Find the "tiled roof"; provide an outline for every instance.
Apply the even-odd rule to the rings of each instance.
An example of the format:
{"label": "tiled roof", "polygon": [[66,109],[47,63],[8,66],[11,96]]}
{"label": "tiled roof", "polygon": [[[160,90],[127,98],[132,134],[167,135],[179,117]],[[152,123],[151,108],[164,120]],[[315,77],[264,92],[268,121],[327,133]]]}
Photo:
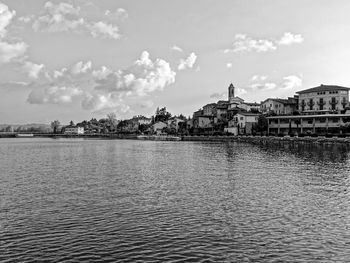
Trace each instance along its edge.
{"label": "tiled roof", "polygon": [[350,90],[350,88],[340,86],[332,85],[325,85],[321,84],[321,85],[316,87],[300,91],[299,91],[295,93],[301,94],[314,92],[331,91],[338,90],[342,90],[346,91]]}

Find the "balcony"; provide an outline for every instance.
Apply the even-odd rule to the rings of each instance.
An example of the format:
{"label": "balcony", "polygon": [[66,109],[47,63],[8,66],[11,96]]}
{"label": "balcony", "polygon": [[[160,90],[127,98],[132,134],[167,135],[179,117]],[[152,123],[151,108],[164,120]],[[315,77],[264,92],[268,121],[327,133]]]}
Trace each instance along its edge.
{"label": "balcony", "polygon": [[322,106],[326,104],[326,102],[322,101],[323,102],[319,101],[317,103],[318,106]]}
{"label": "balcony", "polygon": [[329,103],[330,105],[334,105],[339,103],[339,101],[337,100],[330,100]]}

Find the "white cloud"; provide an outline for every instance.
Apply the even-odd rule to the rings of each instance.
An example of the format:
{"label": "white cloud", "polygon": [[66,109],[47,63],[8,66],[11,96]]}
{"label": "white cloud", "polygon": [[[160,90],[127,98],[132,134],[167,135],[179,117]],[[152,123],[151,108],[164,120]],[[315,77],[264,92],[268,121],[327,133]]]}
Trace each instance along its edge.
{"label": "white cloud", "polygon": [[226,66],[228,68],[232,68],[232,63],[227,63]]}
{"label": "white cloud", "polygon": [[94,77],[99,80],[104,79],[113,72],[111,71],[113,70],[108,69],[106,66],[102,66],[101,69],[95,70],[94,69],[92,73],[93,77]]}
{"label": "white cloud", "polygon": [[81,61],[79,62],[78,62],[71,67],[71,69],[70,69],[73,74],[78,74],[85,73],[92,68],[92,62],[90,61],[88,61],[85,63]]}
{"label": "white cloud", "polygon": [[175,45],[171,47],[172,50],[180,52],[183,52],[183,49],[176,45]]}
{"label": "white cloud", "polygon": [[[69,67],[55,70],[48,72],[46,68],[36,64],[27,63],[28,71],[35,68],[41,73],[36,75],[33,71],[33,82],[28,87],[33,89],[28,98],[28,102],[32,104],[65,104],[72,103],[74,98],[81,101],[81,106],[85,109],[100,113],[105,111],[116,110],[120,112],[128,111],[129,107],[125,101],[134,100],[141,96],[145,96],[155,91],[161,91],[167,86],[175,82],[176,73],[171,68],[167,61],[160,59],[152,60],[148,52],[144,51],[138,59],[128,69],[114,71],[104,66],[98,69],[94,68],[91,61],[84,62],[80,61]],[[145,106],[150,105],[147,99]]]}
{"label": "white cloud", "polygon": [[235,87],[235,95],[237,96],[241,96],[247,93],[247,91],[245,89],[241,88],[239,88]]}
{"label": "white cloud", "polygon": [[222,52],[226,53],[233,52],[233,53],[246,52],[253,52],[251,51],[260,52],[265,52],[272,51],[276,50],[279,45],[289,45],[293,44],[302,43],[304,39],[300,34],[293,34],[289,32],[285,32],[283,36],[279,40],[263,39],[255,39],[244,34],[235,34],[234,41],[231,48],[226,49]]}
{"label": "white cloud", "polygon": [[267,82],[269,83],[254,83],[249,86],[254,90],[272,90],[276,88],[277,86],[277,84],[272,82]]}
{"label": "white cloud", "polygon": [[[43,11],[40,15],[31,17],[23,17],[19,19],[24,22],[29,22],[33,20],[32,28],[36,31],[59,32],[90,33],[93,38],[99,37],[103,38],[118,39],[121,37],[118,26],[104,21],[95,21],[91,19],[92,15],[81,11],[81,6],[75,6],[69,3],[61,2],[56,4],[51,2],[46,2]],[[121,19],[127,18],[127,14],[126,10],[119,8],[112,14],[108,9],[105,14],[109,17],[112,16],[117,16]]]}
{"label": "white cloud", "polygon": [[281,39],[277,41],[278,44],[283,45],[289,45],[297,43],[301,43],[305,40],[304,39],[301,35],[302,34],[293,34],[289,32],[285,32]]}
{"label": "white cloud", "polygon": [[82,90],[76,87],[69,87],[61,86],[63,87],[54,86],[50,86],[52,87],[41,88],[37,88],[31,91],[31,92],[28,97],[27,101],[31,104],[48,104],[46,103],[55,104],[64,104],[71,103],[74,97],[76,97],[83,94]]}
{"label": "white cloud", "polygon": [[43,64],[36,64],[32,62],[28,61],[26,61],[23,66],[23,70],[27,73],[29,77],[33,79],[37,79],[38,78],[41,71],[43,70],[44,66]]}
{"label": "white cloud", "polygon": [[124,104],[120,98],[120,97],[115,94],[112,93],[104,95],[105,94],[94,94],[94,95],[87,93],[82,101],[82,105],[83,109],[88,110],[99,113],[106,113],[112,111],[118,111],[124,113],[128,112],[131,108],[129,106]]}
{"label": "white cloud", "polygon": [[302,85],[302,79],[299,77],[294,75],[290,75],[283,78],[284,79],[283,88],[288,89],[296,89],[301,87]]}
{"label": "white cloud", "polygon": [[0,3],[0,37],[3,38],[6,34],[7,32],[6,27],[10,24],[13,17],[15,16],[16,12],[14,11],[10,11],[8,7],[8,6],[4,5],[6,4]]}
{"label": "white cloud", "polygon": [[19,42],[11,44],[6,42],[1,42],[0,40],[0,63],[7,63],[17,58],[21,58],[25,53],[28,47],[28,45],[27,44],[23,42]]}
{"label": "white cloud", "polygon": [[184,70],[188,68],[192,68],[194,65],[196,61],[197,57],[197,55],[193,52],[185,59],[181,59],[179,64],[178,66],[178,70]]}
{"label": "white cloud", "polygon": [[267,76],[261,75],[256,75],[252,76],[251,80],[254,81],[263,81],[267,79]]}
{"label": "white cloud", "polygon": [[34,20],[34,15],[25,15],[27,16],[22,16],[18,18],[18,21],[25,23],[29,23],[32,22],[33,18]]}
{"label": "white cloud", "polygon": [[219,99],[217,100],[222,100],[227,99],[227,92],[217,93],[217,92],[212,94],[211,93],[210,98]]}
{"label": "white cloud", "polygon": [[115,19],[124,21],[125,20],[129,17],[128,12],[123,8],[118,8],[117,10],[113,12],[109,10],[106,10],[105,12],[105,16],[106,16],[111,19]]}
{"label": "white cloud", "polygon": [[88,25],[88,27],[92,36],[95,38],[100,37],[104,38],[119,39],[121,36],[119,32],[119,28],[118,27],[111,24],[106,23],[102,21],[98,21],[100,22],[96,22],[90,25]]}
{"label": "white cloud", "polygon": [[237,34],[236,33],[234,42],[232,48],[224,50],[224,53],[233,52],[235,53],[240,52],[248,52],[252,51],[261,52],[273,51],[277,48],[275,44],[272,41],[264,39],[255,39],[248,37],[244,34]]}
{"label": "white cloud", "polygon": [[34,30],[38,31],[39,30],[46,30],[50,32],[59,32],[68,31],[76,29],[80,26],[83,26],[85,23],[84,19],[79,17],[80,7],[75,7],[70,4],[62,2],[57,4],[50,2],[46,2],[44,6],[44,13],[35,20],[32,26]]}

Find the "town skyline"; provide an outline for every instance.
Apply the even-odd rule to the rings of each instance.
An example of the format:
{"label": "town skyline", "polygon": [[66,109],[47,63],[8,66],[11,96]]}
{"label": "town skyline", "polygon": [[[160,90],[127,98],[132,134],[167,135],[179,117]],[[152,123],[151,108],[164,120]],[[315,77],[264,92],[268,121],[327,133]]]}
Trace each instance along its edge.
{"label": "town skyline", "polygon": [[346,33],[350,24],[350,19],[347,15],[350,5],[349,1],[286,1],[282,3],[275,1],[219,1],[203,0],[200,5],[183,1],[151,1],[153,5],[128,1],[84,1],[80,0],[52,1],[39,0],[29,3],[18,0],[1,0],[0,5],[0,106],[0,123],[16,124],[35,123],[48,123],[58,118],[63,124],[71,121],[105,117],[110,112],[116,113],[118,119],[128,119],[135,115],[152,116],[157,107],[166,107],[172,114],[189,116],[205,104],[227,99],[227,87],[231,82],[236,88],[236,95],[248,101],[259,103],[267,98],[286,98],[293,95],[298,91],[324,84],[350,87],[347,70],[350,62],[350,38]]}

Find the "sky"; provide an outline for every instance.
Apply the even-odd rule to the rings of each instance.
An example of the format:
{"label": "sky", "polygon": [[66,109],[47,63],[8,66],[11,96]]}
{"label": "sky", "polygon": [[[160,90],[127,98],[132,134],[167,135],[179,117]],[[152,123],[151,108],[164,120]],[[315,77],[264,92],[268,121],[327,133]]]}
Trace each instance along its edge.
{"label": "sky", "polygon": [[146,0],[142,1],[128,0],[68,0],[60,1],[30,0],[0,0],[0,123],[20,124],[25,123],[49,123],[53,120],[58,120],[63,124],[103,117],[112,112],[116,113],[118,119],[125,119],[137,115],[151,116],[157,107],[166,107],[173,115],[182,114],[188,116],[206,104],[227,98],[227,88],[231,82],[236,88],[236,95],[248,102],[260,102],[268,98],[284,98],[295,95],[297,91],[325,84],[350,86],[350,0],[252,0],[248,1],[224,0],[217,1],[211,0]]}

